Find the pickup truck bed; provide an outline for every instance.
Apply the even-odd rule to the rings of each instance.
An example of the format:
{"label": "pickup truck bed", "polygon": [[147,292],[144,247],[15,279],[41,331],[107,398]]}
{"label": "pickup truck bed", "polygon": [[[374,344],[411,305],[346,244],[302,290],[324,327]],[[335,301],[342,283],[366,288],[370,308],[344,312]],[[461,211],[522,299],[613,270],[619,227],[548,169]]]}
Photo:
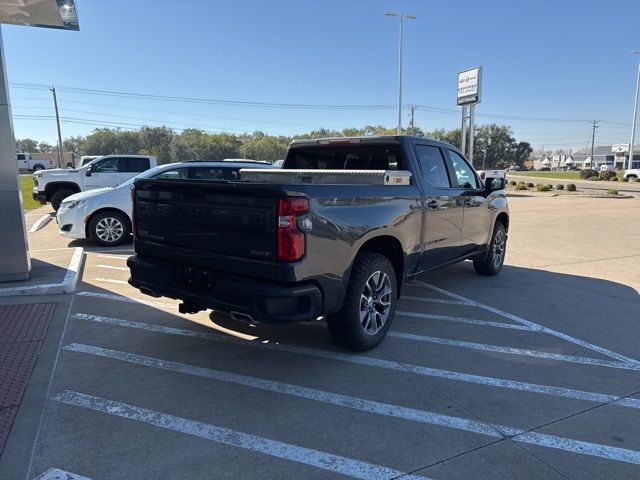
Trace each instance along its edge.
{"label": "pickup truck bed", "polygon": [[[485,188],[467,163],[465,182],[473,175],[476,188],[470,189],[467,185],[435,189],[426,182],[414,146],[424,146],[443,155],[441,162],[444,167],[445,144],[411,137],[376,137],[370,138],[325,140],[293,143],[282,171],[241,172],[240,182],[201,182],[178,180],[136,180],[133,195],[135,255],[128,260],[131,285],[152,296],[165,296],[184,300],[180,310],[186,314],[207,308],[228,313],[245,320],[278,324],[313,320],[324,315],[332,333],[344,345],[359,350],[371,348],[382,340],[391,323],[402,284],[419,273],[467,258],[476,259],[478,269],[495,275],[502,265],[508,220],[505,197],[500,184]],[[489,270],[493,255],[488,254],[497,223],[503,239],[500,261]],[[462,226],[465,204],[469,205],[470,230],[466,236]],[[337,171],[341,166],[348,170],[365,170],[359,173]],[[332,175],[336,177],[328,185],[321,180]],[[309,171],[312,166],[322,167],[322,172]]]}

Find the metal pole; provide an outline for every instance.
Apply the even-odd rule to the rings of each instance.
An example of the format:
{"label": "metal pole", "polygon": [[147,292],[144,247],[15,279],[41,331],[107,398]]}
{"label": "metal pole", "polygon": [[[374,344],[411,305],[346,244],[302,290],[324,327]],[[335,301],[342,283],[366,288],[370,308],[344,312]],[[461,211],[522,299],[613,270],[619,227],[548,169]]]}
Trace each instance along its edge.
{"label": "metal pole", "polygon": [[[597,127],[597,123],[594,119],[593,124],[592,136],[591,149],[591,158],[592,164],[591,162],[592,168],[593,168],[595,160],[594,155],[594,154],[595,132]],[[605,163],[606,165],[606,161],[605,159]]]}
{"label": "metal pole", "polygon": [[24,280],[28,278],[31,266],[30,262],[19,181],[16,153],[16,147],[11,114],[10,100],[7,80],[4,49],[2,43],[2,35],[0,29],[0,206],[0,223],[1,227],[0,232],[0,281]]}
{"label": "metal pole", "polygon": [[398,116],[397,131],[397,135],[402,135],[402,84],[403,48],[403,16],[402,12],[399,16],[400,18],[399,41],[399,59],[398,82]]}
{"label": "metal pole", "polygon": [[466,142],[467,136],[466,121],[466,106],[462,106],[462,114],[461,135],[461,151],[465,156],[466,154]]}
{"label": "metal pole", "polygon": [[55,87],[50,86],[50,91],[52,92],[53,96],[55,110],[57,126],[58,142],[58,167],[63,169],[63,161],[62,142],[60,122],[58,108],[56,92]]}
{"label": "metal pole", "polygon": [[474,146],[474,120],[475,104],[470,106],[469,121],[469,161],[473,166]]}
{"label": "metal pole", "polygon": [[627,169],[631,169],[633,164],[633,156],[635,135],[638,104],[638,96],[640,88],[640,62],[639,62],[637,78],[636,87],[634,109],[633,117],[629,153],[629,157],[627,165]]}

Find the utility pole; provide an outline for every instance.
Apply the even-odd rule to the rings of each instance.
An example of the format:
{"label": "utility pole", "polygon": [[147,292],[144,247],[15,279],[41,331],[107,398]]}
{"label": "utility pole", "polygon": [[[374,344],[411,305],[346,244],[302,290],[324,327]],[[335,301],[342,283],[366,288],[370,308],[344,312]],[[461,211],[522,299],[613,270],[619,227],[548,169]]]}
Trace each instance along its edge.
{"label": "utility pole", "polygon": [[63,161],[62,142],[60,122],[58,108],[57,100],[56,91],[54,86],[50,86],[50,91],[52,92],[53,96],[55,110],[57,126],[58,142],[58,167],[63,169]]}
{"label": "utility pole", "polygon": [[598,121],[594,120],[593,122],[592,131],[591,152],[591,162],[592,170],[595,162],[594,153],[595,133],[596,129],[599,125],[598,126]]}
{"label": "utility pole", "polygon": [[[634,105],[632,125],[631,136],[629,148],[629,154],[627,166],[626,168],[629,169],[633,168],[633,157],[635,137],[636,125],[637,114],[638,106],[638,98],[640,90],[640,65],[639,63],[636,84],[635,100]],[[640,55],[640,51],[635,51],[630,52],[634,55]],[[623,170],[625,167],[623,162],[623,164]]]}
{"label": "utility pole", "polygon": [[413,134],[414,128],[414,118],[416,106],[414,105],[410,105],[410,129],[412,134]]}

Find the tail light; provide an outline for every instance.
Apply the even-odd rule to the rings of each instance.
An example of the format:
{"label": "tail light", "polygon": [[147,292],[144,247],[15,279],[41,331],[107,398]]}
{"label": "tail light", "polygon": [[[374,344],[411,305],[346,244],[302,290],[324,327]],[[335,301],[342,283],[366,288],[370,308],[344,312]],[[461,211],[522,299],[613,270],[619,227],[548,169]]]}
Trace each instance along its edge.
{"label": "tail light", "polygon": [[278,207],[277,252],[279,261],[293,262],[302,259],[305,253],[305,234],[297,228],[297,217],[306,213],[309,209],[309,204],[308,199],[301,197],[286,197],[279,199]]}
{"label": "tail light", "polygon": [[131,220],[132,230],[132,234],[135,239],[137,237],[136,218],[136,190],[134,185],[130,190],[131,194],[132,208]]}

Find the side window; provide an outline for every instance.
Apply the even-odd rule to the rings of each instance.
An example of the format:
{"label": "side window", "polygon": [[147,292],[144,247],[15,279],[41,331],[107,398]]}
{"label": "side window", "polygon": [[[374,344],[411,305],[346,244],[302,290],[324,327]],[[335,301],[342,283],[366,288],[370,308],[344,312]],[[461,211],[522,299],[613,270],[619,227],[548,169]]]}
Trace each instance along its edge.
{"label": "side window", "polygon": [[150,167],[150,162],[148,158],[132,157],[126,157],[121,159],[119,171],[122,172],[132,172],[139,173],[148,170]]}
{"label": "side window", "polygon": [[447,153],[453,169],[458,188],[471,189],[478,189],[479,187],[478,181],[474,171],[467,161],[461,156],[455,152],[447,149]]}
{"label": "side window", "polygon": [[166,171],[156,174],[150,178],[157,179],[168,179],[172,180],[181,179],[187,179],[187,174],[188,168],[177,168],[175,169]]}
{"label": "side window", "polygon": [[18,160],[25,160],[26,158],[27,157],[23,154],[18,154],[17,157]]}
{"label": "side window", "polygon": [[92,170],[95,173],[111,173],[118,172],[120,158],[116,157],[111,157],[113,158],[108,158],[93,165]]}
{"label": "side window", "polygon": [[423,145],[418,145],[415,147],[419,159],[422,175],[425,181],[434,187],[441,188],[450,188],[450,184],[443,156],[439,147]]}
{"label": "side window", "polygon": [[189,178],[195,180],[220,180],[225,179],[225,173],[231,174],[230,170],[228,171],[221,169],[223,168],[205,167],[193,167],[189,169]]}

